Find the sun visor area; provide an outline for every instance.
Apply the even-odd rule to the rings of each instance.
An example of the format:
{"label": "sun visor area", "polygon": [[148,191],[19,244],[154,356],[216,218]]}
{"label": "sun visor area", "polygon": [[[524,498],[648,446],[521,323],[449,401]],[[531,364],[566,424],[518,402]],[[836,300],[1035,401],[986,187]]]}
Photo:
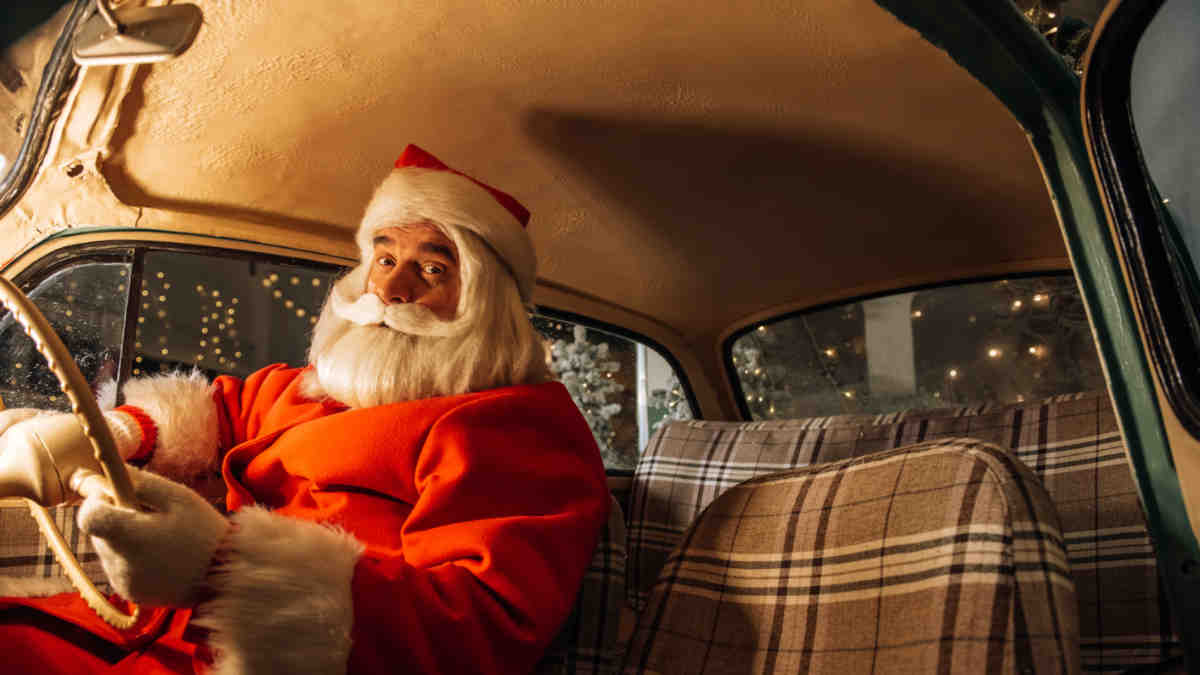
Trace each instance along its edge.
{"label": "sun visor area", "polygon": [[[135,125],[144,106],[142,84],[153,65],[133,65],[82,67],[68,95],[59,119],[54,122],[43,160],[28,188],[9,211],[0,218],[0,260],[6,264],[18,254],[51,235],[78,228],[144,228],[240,239],[264,244],[314,251],[353,259],[357,255],[350,235],[333,228],[307,227],[300,233],[284,217],[275,223],[256,222],[254,218],[221,217],[187,211],[126,204],[114,192],[104,173],[105,164],[123,141],[121,135],[131,133],[121,123]],[[38,38],[52,45],[59,35],[48,32]],[[168,111],[172,115],[187,116],[185,108]]]}
{"label": "sun visor area", "polygon": [[[133,227],[138,221],[138,209],[124,205],[114,196],[98,169],[108,155],[122,104],[129,93],[136,72],[134,65],[113,68],[86,68],[81,70],[53,129],[44,158],[31,185],[19,200],[0,220],[0,260],[6,261],[37,240],[66,228],[92,226]],[[39,38],[52,43],[57,40],[58,35],[46,34]]]}

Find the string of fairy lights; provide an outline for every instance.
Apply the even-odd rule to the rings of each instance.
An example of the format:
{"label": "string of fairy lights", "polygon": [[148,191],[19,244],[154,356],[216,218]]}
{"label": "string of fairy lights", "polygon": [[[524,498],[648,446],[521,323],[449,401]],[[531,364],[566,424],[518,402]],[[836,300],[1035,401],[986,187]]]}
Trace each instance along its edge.
{"label": "string of fairy lights", "polygon": [[[1001,346],[990,345],[985,348],[985,356],[992,361],[998,361],[1004,359],[1008,353]],[[1030,297],[1030,302],[1033,307],[1044,309],[1049,306],[1051,298],[1048,293],[1037,292]],[[1048,354],[1048,348],[1041,344],[1027,346],[1026,353],[1037,359],[1045,358]],[[964,372],[961,367],[951,365],[946,372],[946,378],[952,381],[957,380],[963,376]],[[1026,309],[1026,303],[1021,297],[1012,300],[1009,306],[1012,313],[1018,313]],[[914,319],[921,319],[921,310],[914,310],[913,315]],[[973,324],[977,322],[977,317],[972,315],[967,318],[969,323]],[[940,399],[940,392],[935,392],[934,396]],[[1018,400],[1023,402],[1024,396],[1018,395]]]}
{"label": "string of fairy lights", "polygon": [[[36,299],[36,303],[62,336],[81,335],[86,339],[90,329],[87,325],[80,326],[81,330],[76,329],[76,310],[79,302],[91,301],[90,307],[104,306],[111,294],[111,290],[91,284],[81,291],[79,281],[73,279],[67,281],[65,291],[61,297],[61,311],[57,303],[47,305],[45,300],[57,296],[56,289],[52,288],[45,295]],[[16,350],[21,354],[29,353],[32,357],[28,365],[24,361],[16,360],[11,362],[12,371],[7,378],[7,384],[14,387],[19,386],[18,379],[34,378],[40,364],[44,366],[44,361],[36,352],[31,338],[22,331],[18,331],[22,338],[29,345],[28,350]],[[118,274],[122,281],[115,287],[117,295],[123,295],[126,288],[125,279],[128,275],[127,270],[119,269]],[[55,384],[54,390],[46,394],[47,400],[53,403],[61,400]],[[81,292],[88,293],[87,297],[81,297]],[[87,316],[90,312],[85,310],[82,315]]]}
{"label": "string of fairy lights", "polygon": [[[776,408],[773,401],[767,401],[768,394],[752,391],[749,380],[764,379],[764,366],[756,355],[747,356],[748,352],[743,351],[740,360],[736,353],[732,357],[732,362],[743,382],[743,388],[747,402],[767,405],[768,414],[775,414]],[[1010,313],[1017,314],[1030,308],[1045,309],[1051,305],[1051,294],[1044,292],[1033,292],[1027,301],[1023,298],[1013,298],[1008,306]],[[984,347],[983,356],[990,362],[1001,362],[1011,354],[1002,345],[992,344]],[[1035,359],[1044,359],[1049,357],[1049,347],[1043,344],[1034,344],[1023,348],[1024,353]],[[839,349],[834,344],[816,349],[829,365],[838,361]],[[945,372],[945,379],[949,382],[961,381],[967,372],[961,365],[950,365]],[[855,389],[838,387],[840,395],[847,400],[853,400],[857,394]],[[910,311],[913,322],[926,318],[926,310],[916,308]],[[764,323],[753,330],[764,339],[770,336],[770,328]],[[974,326],[978,321],[977,315],[969,315],[967,321]],[[856,316],[853,312],[843,313],[843,318],[852,319]],[[932,393],[934,398],[942,398],[941,391]],[[1025,395],[1017,395],[1017,402],[1025,401]]]}
{"label": "string of fairy lights", "polygon": [[[264,289],[270,292],[271,297],[275,300],[282,302],[285,309],[294,312],[295,316],[302,319],[307,318],[310,325],[315,325],[317,321],[317,316],[304,307],[300,306],[283,291],[284,285],[282,277],[276,273],[271,273],[263,278],[261,284]],[[299,276],[293,274],[286,282],[291,286],[300,286],[304,283]],[[314,276],[308,281],[313,288],[319,288],[323,282],[320,278]]]}
{"label": "string of fairy lights", "polygon": [[[66,305],[62,315],[69,319],[74,316],[73,306],[76,301],[79,285],[77,281],[68,281],[67,292],[64,298]],[[12,363],[14,371],[8,378],[8,385],[18,386],[18,375],[31,376],[35,366],[31,366],[30,370],[25,368],[25,363],[19,360]],[[74,326],[69,322],[64,322],[61,329],[67,333],[75,333]],[[47,398],[51,402],[57,402],[59,397],[56,393],[50,393]],[[124,291],[126,285],[122,283],[118,286],[118,291]],[[126,276],[126,272],[122,269],[119,273],[121,277]],[[27,335],[25,339],[32,345],[32,340]]]}
{"label": "string of fairy lights", "polygon": [[[219,274],[207,274],[206,283],[196,283],[196,272],[177,270],[169,263],[135,281],[134,327],[131,376],[146,376],[168,368],[192,365],[219,372],[235,372],[252,366],[255,349],[244,348],[251,343],[275,360],[292,360],[292,339],[317,323],[321,303],[333,276],[316,270],[280,270],[222,281]],[[97,368],[97,377],[112,376],[117,363],[113,349],[119,346],[123,323],[124,303],[131,281],[129,268],[106,271],[117,265],[83,266],[79,272],[53,277],[37,287],[34,299],[76,356],[82,369]],[[2,380],[12,392],[37,392],[39,400],[57,403],[64,400],[25,332],[12,333],[20,346],[14,345]]]}
{"label": "string of fairy lights", "polygon": [[[195,306],[199,314],[198,321],[189,322],[196,332],[192,336],[196,348],[177,355],[172,353],[168,338],[173,326],[167,296],[173,285],[165,271],[157,271],[141,293],[142,299],[134,345],[140,353],[134,358],[133,376],[141,375],[147,358],[189,361],[196,366],[233,371],[240,366],[245,355],[239,332],[242,304],[240,297],[202,283],[196,284],[189,293],[200,303]],[[317,320],[317,314],[306,306],[310,302],[298,301],[290,291],[306,283],[315,291],[324,285],[322,278],[315,276],[305,280],[298,275],[282,276],[275,271],[264,276],[259,287],[289,315],[312,326]]]}

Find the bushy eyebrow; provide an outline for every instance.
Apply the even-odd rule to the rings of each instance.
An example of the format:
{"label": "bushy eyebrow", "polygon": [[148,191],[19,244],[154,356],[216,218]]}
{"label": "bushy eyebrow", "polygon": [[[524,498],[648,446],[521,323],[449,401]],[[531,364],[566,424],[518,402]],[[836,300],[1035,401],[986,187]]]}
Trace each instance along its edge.
{"label": "bushy eyebrow", "polygon": [[[448,246],[431,242],[423,242],[418,245],[418,251],[424,253],[441,255],[457,265],[457,259],[453,250]],[[372,246],[387,245],[394,245],[396,240],[386,235],[378,235],[372,239]]]}
{"label": "bushy eyebrow", "polygon": [[427,253],[439,254],[453,262],[458,263],[452,249],[445,245],[428,242],[422,242],[418,247],[419,251]]}

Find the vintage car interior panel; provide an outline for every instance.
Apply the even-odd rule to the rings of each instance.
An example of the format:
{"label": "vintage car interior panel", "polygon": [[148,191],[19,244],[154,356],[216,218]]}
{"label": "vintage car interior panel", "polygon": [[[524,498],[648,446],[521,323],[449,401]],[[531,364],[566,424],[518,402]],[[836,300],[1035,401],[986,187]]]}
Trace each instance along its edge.
{"label": "vintage car interior panel", "polygon": [[[1103,443],[1125,447],[1148,525],[1134,528],[1147,544],[1112,566],[1137,569],[1162,597],[1149,624],[1145,659],[1200,661],[1200,340],[1199,209],[1164,172],[1195,171],[1179,151],[1195,147],[1195,14],[1193,0],[1113,0],[1094,28],[1066,21],[1055,2],[1036,0],[866,0],[695,4],[682,0],[569,3],[452,0],[366,3],[192,0],[204,19],[195,34],[144,54],[184,53],[150,65],[99,65],[114,55],[111,44],[73,61],[71,38],[90,17],[92,38],[108,39],[94,0],[69,0],[43,25],[8,47],[21,67],[0,68],[0,112],[27,116],[0,137],[0,272],[43,300],[57,330],[72,336],[92,383],[147,374],[184,363],[238,370],[257,365],[232,305],[268,307],[286,319],[257,337],[306,335],[332,278],[360,257],[353,236],[371,191],[407,142],[421,142],[471,175],[494,177],[534,211],[529,229],[539,260],[532,318],[550,350],[624,350],[623,378],[637,372],[636,432],[623,432],[633,454],[610,466],[610,487],[620,507],[653,481],[704,466],[723,473],[688,487],[709,500],[746,467],[723,468],[710,457],[802,428],[840,438],[812,462],[843,459],[874,444],[925,441],[925,428],[987,413],[994,400],[904,427],[904,415],[950,409],[932,391],[893,410],[849,409],[800,413],[751,396],[740,377],[757,374],[739,341],[821,312],[863,313],[886,303],[897,325],[920,317],[912,297],[940,286],[1025,282],[1037,304],[1036,282],[1078,284],[1076,325],[1095,339],[1087,382],[1042,406],[1082,404],[1107,411]],[[62,406],[26,343],[0,326],[0,344],[15,356],[0,367],[6,405]],[[1144,153],[1137,116],[1189,102],[1182,126],[1156,131],[1156,148],[1184,136],[1165,165]],[[701,461],[683,454],[652,467],[635,466],[653,431],[675,420],[687,432],[654,452],[682,452],[706,434],[715,439]],[[1189,91],[1191,99],[1137,95],[1140,70],[1189,48],[1193,55],[1158,92]],[[173,294],[195,302],[188,342],[179,342],[165,329]],[[815,361],[880,340],[878,332],[820,345],[808,332]],[[103,1],[124,16],[185,4],[162,0]],[[652,419],[645,378],[650,358],[665,382]],[[1030,424],[1019,411],[1006,418],[1013,453]],[[626,555],[621,523],[598,550]],[[74,315],[80,285],[95,295],[88,318]],[[614,582],[627,640],[636,618]],[[198,281],[208,265],[220,271],[220,290]],[[254,355],[302,358],[298,345]],[[1099,448],[1096,431],[1061,436]],[[911,367],[911,339],[893,358]],[[1155,28],[1155,15],[1191,9]],[[1145,30],[1158,49],[1138,53]],[[855,397],[854,388],[833,386],[834,396]],[[1127,473],[1127,505],[1139,511]],[[951,381],[959,368],[939,365]]]}
{"label": "vintage car interior panel", "polygon": [[[1128,447],[1159,554],[1164,580],[1175,599],[1171,607],[1192,663],[1200,657],[1200,631],[1187,627],[1187,618],[1200,611],[1200,596],[1196,585],[1200,550],[1170,453],[1164,411],[1160,405],[1150,364],[1141,348],[1137,316],[1126,290],[1121,258],[1109,233],[1103,202],[1092,180],[1079,103],[1080,84],[1066,63],[1038,44],[1039,40],[1003,3],[975,2],[918,2],[880,0],[881,4],[948,51],[1006,104],[1026,131],[1050,191],[1076,275],[1085,299],[1109,382],[1109,388]],[[1120,3],[1112,4],[1101,19],[1092,49],[1104,40],[1105,22]],[[979,33],[946,29],[947,26],[978,25]],[[1093,83],[1093,74],[1088,71],[1084,81]],[[959,20],[945,21],[949,15],[957,15]]]}
{"label": "vintage car interior panel", "polygon": [[[1143,457],[1132,456],[1150,521],[1158,520],[1156,537],[1161,557],[1171,552],[1162,572],[1177,590],[1174,610],[1182,618],[1200,612],[1200,567],[1195,538],[1196,524],[1200,522],[1200,445],[1197,441],[1196,369],[1197,365],[1195,271],[1183,236],[1191,237],[1196,224],[1179,218],[1188,213],[1188,191],[1172,191],[1184,203],[1171,206],[1169,196],[1160,192],[1147,165],[1175,153],[1174,174],[1165,185],[1186,185],[1188,169],[1194,177],[1195,155],[1190,131],[1169,133],[1170,124],[1194,124],[1195,110],[1187,111],[1196,61],[1195,45],[1186,27],[1197,23],[1194,2],[1114,2],[1105,12],[1090,50],[1089,68],[1084,83],[1082,110],[1093,170],[1104,195],[1111,235],[1123,263],[1125,285],[1119,297],[1130,299],[1137,309],[1137,324],[1145,357],[1153,364],[1153,390],[1169,448],[1148,448]],[[1180,625],[1193,664],[1200,649],[1196,631]],[[1147,82],[1143,69],[1153,66],[1156,78]],[[1164,58],[1168,61],[1151,66],[1145,62]],[[1159,92],[1144,92],[1146,86],[1161,87]],[[1148,131],[1148,139],[1139,139],[1139,131]],[[1175,147],[1164,152],[1164,142]]]}

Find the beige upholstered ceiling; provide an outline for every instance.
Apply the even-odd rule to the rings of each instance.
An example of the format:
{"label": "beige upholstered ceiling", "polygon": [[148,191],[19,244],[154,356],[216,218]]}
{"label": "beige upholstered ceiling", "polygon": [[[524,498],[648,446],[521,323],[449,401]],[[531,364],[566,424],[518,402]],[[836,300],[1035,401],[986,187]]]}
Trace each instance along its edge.
{"label": "beige upholstered ceiling", "polygon": [[869,0],[803,0],[699,3],[689,0],[471,0],[349,2],[197,0],[206,21],[192,49],[178,60],[141,68],[125,101],[103,173],[122,202],[324,231],[351,231],[371,190],[406,143],[417,142],[450,164],[518,196],[534,213],[530,228],[541,259],[544,287],[572,291],[652,317],[696,351],[714,379],[716,341],[731,327],[777,309],[800,307],[872,290],[1002,271],[1065,266],[1065,252],[1045,187],[1021,130],[995,98],[947,57]]}

